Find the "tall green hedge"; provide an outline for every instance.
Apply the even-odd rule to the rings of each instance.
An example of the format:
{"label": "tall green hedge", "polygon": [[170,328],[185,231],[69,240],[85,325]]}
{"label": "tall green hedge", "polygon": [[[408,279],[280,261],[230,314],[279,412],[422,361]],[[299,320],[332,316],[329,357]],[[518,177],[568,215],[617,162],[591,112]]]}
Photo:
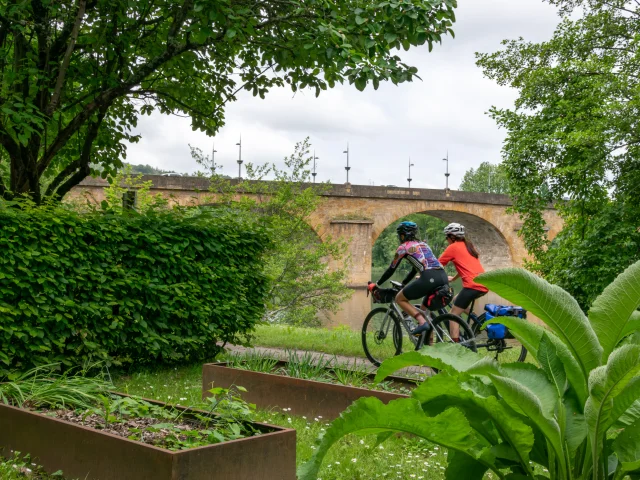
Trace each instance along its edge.
{"label": "tall green hedge", "polygon": [[262,316],[266,283],[260,264],[265,245],[263,232],[249,221],[223,212],[199,212],[177,211],[153,212],[145,215],[92,212],[83,214],[60,207],[19,208],[0,202],[0,375],[11,369],[52,362],[69,365],[98,360],[139,363],[202,359],[216,352],[216,342],[236,340],[251,329]]}

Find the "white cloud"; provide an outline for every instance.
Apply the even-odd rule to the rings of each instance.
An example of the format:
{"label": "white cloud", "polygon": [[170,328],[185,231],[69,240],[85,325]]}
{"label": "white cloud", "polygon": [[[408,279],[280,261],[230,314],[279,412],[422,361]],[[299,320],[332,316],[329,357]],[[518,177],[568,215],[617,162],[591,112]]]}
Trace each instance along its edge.
{"label": "white cloud", "polygon": [[466,170],[484,161],[498,162],[504,134],[486,114],[491,106],[507,107],[513,104],[515,92],[487,80],[475,63],[475,51],[492,52],[498,50],[502,39],[522,37],[536,42],[550,37],[558,21],[554,8],[539,0],[460,0],[455,27],[456,39],[447,38],[429,54],[427,47],[400,53],[406,62],[418,66],[422,81],[396,86],[385,83],[377,92],[370,88],[360,93],[353,86],[345,85],[323,93],[317,99],[312,91],[293,93],[286,89],[272,90],[264,101],[245,93],[226,109],[226,126],[212,139],[191,130],[189,119],[154,115],[142,118],[138,128],[143,137],[140,143],[130,146],[127,161],[134,163],[146,163],[167,169],[190,172],[198,168],[190,157],[188,143],[209,152],[215,140],[217,161],[228,175],[237,175],[238,137],[243,134],[243,159],[255,162],[278,161],[292,152],[295,143],[309,135],[319,158],[318,180],[345,181],[345,156],[342,152],[349,141],[351,154],[350,182],[360,184],[385,184],[406,185],[408,157],[415,165],[412,172],[413,186],[443,188],[445,164],[441,160],[449,150],[450,158],[451,185],[456,188]]}

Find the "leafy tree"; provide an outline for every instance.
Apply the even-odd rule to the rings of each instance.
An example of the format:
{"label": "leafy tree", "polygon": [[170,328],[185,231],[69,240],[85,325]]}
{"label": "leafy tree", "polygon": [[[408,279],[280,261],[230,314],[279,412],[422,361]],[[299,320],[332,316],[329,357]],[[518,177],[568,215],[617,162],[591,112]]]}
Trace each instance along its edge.
{"label": "leafy tree", "polygon": [[[570,279],[577,289],[564,280],[562,284],[574,293],[585,309],[593,299],[594,294],[610,282],[621,269],[640,258],[640,252],[632,239],[640,222],[640,172],[640,138],[638,131],[640,92],[637,33],[640,29],[640,3],[622,0],[548,0],[560,8],[562,20],[550,41],[533,44],[522,39],[502,42],[506,48],[494,54],[478,54],[478,64],[489,78],[518,90],[519,96],[513,109],[491,109],[491,115],[507,133],[503,154],[514,211],[522,216],[524,223],[521,233],[528,249],[534,256],[533,268],[553,280]],[[544,231],[543,209],[555,201],[569,229],[550,246]],[[602,264],[610,260],[599,252],[618,251],[614,261],[615,269],[589,268],[597,263],[588,259],[600,254]],[[615,235],[599,234],[597,228],[607,225],[612,214],[617,220]],[[562,258],[574,258],[575,262],[558,262]]]}
{"label": "leafy tree", "polygon": [[134,207],[137,212],[143,214],[147,213],[151,209],[161,209],[168,206],[168,201],[159,194],[154,195],[150,193],[153,185],[153,180],[143,181],[143,173],[133,176],[133,166],[127,164],[123,169],[118,171],[113,177],[109,177],[109,187],[105,189],[106,202],[110,210],[117,212],[122,212],[123,208],[123,195],[128,191],[135,191],[135,203]]}
{"label": "leafy tree", "polygon": [[263,98],[272,87],[288,85],[294,90],[312,88],[316,94],[346,80],[362,91],[370,81],[376,89],[381,81],[404,82],[415,78],[417,69],[402,62],[395,50],[425,44],[430,47],[451,31],[456,0],[413,0],[385,2],[306,0],[273,1],[269,0],[102,0],[22,1],[10,0],[0,3],[0,162],[9,160],[10,174],[0,180],[0,195],[29,193],[38,204],[46,196],[62,196],[100,165],[104,179],[122,165],[120,158],[126,156],[126,142],[136,142],[139,137],[132,133],[139,115],[156,111],[190,116],[193,128],[213,135],[224,123],[224,108],[244,88]]}
{"label": "leafy tree", "polygon": [[494,165],[487,162],[482,162],[476,169],[472,168],[466,172],[458,190],[472,192],[480,192],[500,194],[509,194],[508,181],[505,170],[502,164]]}
{"label": "leafy tree", "polygon": [[[340,305],[351,293],[347,286],[347,261],[344,243],[325,236],[321,240],[311,227],[310,216],[322,200],[320,193],[327,187],[322,184],[311,185],[309,143],[308,139],[296,145],[294,154],[284,160],[285,169],[281,170],[272,164],[257,167],[250,163],[246,164],[246,175],[239,183],[215,174],[211,179],[212,202],[219,208],[231,208],[238,216],[257,217],[259,224],[264,226],[269,233],[270,245],[262,264],[255,268],[263,268],[269,280],[265,320],[271,322],[305,324],[316,324],[322,314],[337,311]],[[192,147],[192,154],[198,163],[210,172],[210,159],[197,149]],[[267,176],[276,178],[272,182],[262,182]],[[329,263],[343,267],[330,270]]]}
{"label": "leafy tree", "polygon": [[330,447],[345,435],[376,433],[380,442],[397,432],[412,433],[449,449],[446,478],[482,479],[488,471],[502,479],[595,480],[637,478],[640,472],[640,340],[638,333],[640,321],[640,261],[626,270],[597,297],[587,317],[567,292],[522,269],[495,270],[481,275],[477,280],[511,302],[521,305],[544,321],[549,329],[515,317],[496,317],[490,323],[504,323],[540,364],[499,364],[495,359],[475,353],[461,345],[441,343],[388,359],[379,368],[375,381],[380,381],[397,370],[415,365],[424,365],[440,369],[440,374],[428,378],[412,392],[410,398],[391,401],[386,405],[374,398],[363,398],[353,403],[323,434],[310,460],[298,469],[300,480],[315,480],[320,466]]}

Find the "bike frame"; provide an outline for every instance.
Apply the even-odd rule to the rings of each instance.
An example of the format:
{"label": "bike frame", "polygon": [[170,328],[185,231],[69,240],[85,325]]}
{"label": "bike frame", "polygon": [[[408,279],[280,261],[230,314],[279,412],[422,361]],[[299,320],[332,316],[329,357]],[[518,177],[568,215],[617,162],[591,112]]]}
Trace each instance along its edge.
{"label": "bike frame", "polygon": [[[422,347],[426,338],[426,332],[424,332],[418,337],[411,334],[411,327],[405,316],[405,313],[397,304],[394,299],[389,305],[388,309],[382,324],[380,331],[385,333],[383,334],[388,337],[389,329],[393,323],[389,312],[394,311],[397,315],[409,338],[417,350]],[[417,310],[422,313],[427,322],[431,325],[432,330],[437,336],[440,342],[445,341],[437,330],[433,328],[432,317],[433,313],[422,309],[414,305]]]}

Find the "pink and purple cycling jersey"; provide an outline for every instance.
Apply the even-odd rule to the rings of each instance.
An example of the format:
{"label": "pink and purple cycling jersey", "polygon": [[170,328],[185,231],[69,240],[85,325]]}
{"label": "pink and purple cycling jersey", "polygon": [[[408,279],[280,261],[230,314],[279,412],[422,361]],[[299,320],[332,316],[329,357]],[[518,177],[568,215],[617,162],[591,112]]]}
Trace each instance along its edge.
{"label": "pink and purple cycling jersey", "polygon": [[443,268],[441,264],[428,245],[424,242],[415,240],[406,242],[400,245],[397,250],[394,258],[389,268],[395,270],[402,258],[406,258],[409,262],[417,271],[421,272],[428,269]]}

